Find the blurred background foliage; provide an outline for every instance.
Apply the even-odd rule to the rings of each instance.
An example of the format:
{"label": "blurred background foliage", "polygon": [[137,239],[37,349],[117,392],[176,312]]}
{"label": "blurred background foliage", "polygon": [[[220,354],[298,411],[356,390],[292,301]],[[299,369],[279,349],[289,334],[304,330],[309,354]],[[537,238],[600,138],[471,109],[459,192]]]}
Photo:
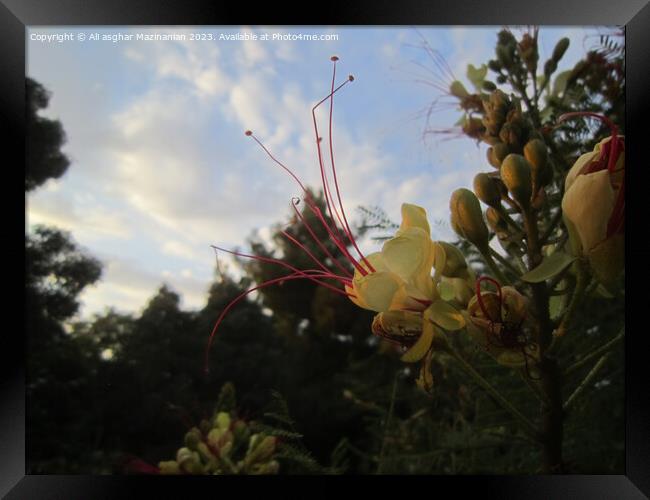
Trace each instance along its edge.
{"label": "blurred background foliage", "polygon": [[[281,473],[483,474],[534,473],[539,470],[538,447],[519,432],[510,416],[444,358],[434,358],[432,367],[435,389],[430,396],[416,388],[414,370],[399,361],[399,351],[370,334],[372,314],[304,279],[269,287],[239,303],[224,320],[209,354],[210,373],[203,372],[207,337],[224,306],[248,287],[280,275],[277,266],[241,259],[242,278],[238,281],[217,269],[203,310],[189,312],[179,308],[180,296],[164,283],[140,314],[123,315],[111,309],[86,321],[71,321],[77,311],[79,292],[101,278],[101,264],[77,245],[72,235],[54,228],[38,226],[26,233],[27,403],[27,473],[124,474],[134,458],[154,465],[175,455],[184,434],[212,414],[222,386],[230,380],[237,389],[237,411],[241,418],[254,419],[264,415],[280,394],[291,414],[292,432],[300,436],[300,449],[315,460],[310,467],[296,467],[295,457],[279,457]],[[619,346],[586,396],[576,403],[566,422],[564,448],[569,472],[624,474],[624,352]],[[624,47],[622,37],[602,37],[572,70],[555,75],[552,66],[543,68],[549,80],[543,102],[532,104],[533,119],[540,128],[552,123],[565,111],[588,110],[604,113],[624,129]],[[39,83],[27,78],[27,148],[26,193],[65,172],[70,161],[59,151],[66,138],[61,123],[37,115],[47,105],[49,94]],[[591,297],[582,304],[575,328],[556,353],[566,367],[617,334],[624,316],[624,297],[613,299]],[[497,365],[477,347],[470,347],[472,365],[533,419],[541,404],[516,371]],[[271,246],[251,238],[252,253],[276,258],[301,268],[309,266],[306,255],[281,235],[282,230],[319,253],[302,224],[277,224]],[[553,152],[561,176],[581,152],[589,151],[606,132],[579,120],[566,127]],[[395,226],[379,208],[364,208],[356,234],[391,235]],[[499,85],[515,83],[527,61],[517,57],[509,70],[501,65],[498,58],[487,63]],[[571,392],[590,369],[587,364],[566,376],[566,390]],[[464,115],[464,133],[472,138],[477,132],[468,125],[477,114],[470,104]],[[479,272],[482,264],[469,246],[456,241]],[[313,194],[323,205],[323,193]]]}

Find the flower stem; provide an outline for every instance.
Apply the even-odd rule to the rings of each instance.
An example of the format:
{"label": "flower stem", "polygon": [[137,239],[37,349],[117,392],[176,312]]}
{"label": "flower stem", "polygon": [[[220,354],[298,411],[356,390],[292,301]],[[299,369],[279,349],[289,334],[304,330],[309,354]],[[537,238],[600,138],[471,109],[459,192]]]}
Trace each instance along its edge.
{"label": "flower stem", "polygon": [[624,337],[625,328],[623,327],[619,333],[615,337],[583,357],[565,370],[564,375],[567,377],[571,375],[594,359],[607,353],[615,347]]}
{"label": "flower stem", "polygon": [[510,280],[508,280],[496,263],[492,257],[489,248],[485,250],[479,249],[479,251],[485,260],[491,270],[499,282],[503,285],[511,285]]}
{"label": "flower stem", "polygon": [[577,260],[575,263],[576,275],[576,285],[572,296],[568,306],[564,313],[560,324],[554,334],[557,337],[563,337],[571,326],[572,321],[577,309],[585,295],[586,288],[588,284],[589,278],[585,263],[581,260]]}
{"label": "flower stem", "polygon": [[566,413],[575,402],[578,397],[589,387],[600,370],[606,362],[610,355],[610,353],[606,353],[606,354],[602,356],[590,371],[584,379],[563,405],[563,411]]}

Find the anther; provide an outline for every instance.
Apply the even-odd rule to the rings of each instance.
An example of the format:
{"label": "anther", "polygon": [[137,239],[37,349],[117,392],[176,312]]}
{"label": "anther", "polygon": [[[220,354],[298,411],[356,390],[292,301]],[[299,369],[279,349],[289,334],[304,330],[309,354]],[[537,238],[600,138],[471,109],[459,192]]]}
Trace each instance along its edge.
{"label": "anther", "polygon": [[250,130],[246,130],[245,133],[246,136],[250,136],[252,135],[252,131]]}

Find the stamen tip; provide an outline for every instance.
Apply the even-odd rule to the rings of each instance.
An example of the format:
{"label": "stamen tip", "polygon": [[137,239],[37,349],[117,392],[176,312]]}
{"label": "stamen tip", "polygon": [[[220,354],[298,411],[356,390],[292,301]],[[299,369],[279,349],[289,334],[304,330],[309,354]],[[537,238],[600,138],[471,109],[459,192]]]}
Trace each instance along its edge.
{"label": "stamen tip", "polygon": [[339,60],[339,57],[335,55],[331,56],[330,60],[333,62],[335,62]]}
{"label": "stamen tip", "polygon": [[250,130],[246,130],[245,133],[246,136],[250,136],[252,135],[252,131]]}
{"label": "stamen tip", "polygon": [[348,79],[350,82],[354,81],[355,78],[351,73],[348,77]]}

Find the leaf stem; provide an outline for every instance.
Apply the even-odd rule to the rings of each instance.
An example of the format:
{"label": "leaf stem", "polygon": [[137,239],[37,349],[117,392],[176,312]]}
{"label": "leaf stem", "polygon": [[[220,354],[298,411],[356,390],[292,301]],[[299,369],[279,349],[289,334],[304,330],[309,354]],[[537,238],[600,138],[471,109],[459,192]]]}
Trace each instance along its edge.
{"label": "leaf stem", "polygon": [[584,379],[563,405],[563,411],[566,413],[575,402],[578,397],[585,391],[592,382],[609,357],[611,353],[607,353],[600,358]]}

